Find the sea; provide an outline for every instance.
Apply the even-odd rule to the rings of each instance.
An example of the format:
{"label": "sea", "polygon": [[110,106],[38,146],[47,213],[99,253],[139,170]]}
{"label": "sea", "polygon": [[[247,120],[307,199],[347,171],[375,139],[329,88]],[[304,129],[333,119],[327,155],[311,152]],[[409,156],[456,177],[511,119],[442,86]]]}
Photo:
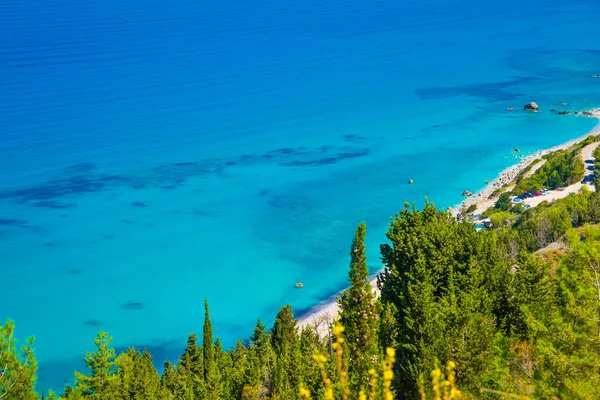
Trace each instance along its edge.
{"label": "sea", "polygon": [[[369,265],[373,273],[382,267],[378,252],[392,216],[407,203],[421,208],[427,199],[442,208],[459,204],[464,190],[477,191],[502,170],[516,163],[515,147],[524,155],[582,136],[596,125],[597,119],[554,114],[550,110],[583,110],[600,106],[600,1],[594,0],[434,0],[223,0],[145,0],[15,0],[0,2],[0,321],[14,320],[19,341],[33,334],[39,367],[38,390],[61,389],[72,380],[74,369],[86,372],[83,355],[94,350],[93,339],[100,330],[108,330],[118,351],[131,346],[150,349],[158,367],[167,359],[176,361],[191,331],[201,335],[204,314],[203,299],[208,298],[214,331],[226,348],[248,338],[259,317],[269,327],[281,306],[291,303],[298,317],[348,286],[349,249],[357,223],[366,222]],[[523,105],[533,100],[541,107],[538,113],[523,112]]]}

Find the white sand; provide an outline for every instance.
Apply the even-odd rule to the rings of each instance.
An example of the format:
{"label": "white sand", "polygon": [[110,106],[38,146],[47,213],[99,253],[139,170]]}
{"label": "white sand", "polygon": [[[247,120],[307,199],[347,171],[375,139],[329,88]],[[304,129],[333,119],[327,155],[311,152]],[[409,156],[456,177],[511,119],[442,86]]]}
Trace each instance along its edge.
{"label": "white sand", "polygon": [[[598,123],[591,131],[582,136],[567,142],[525,157],[517,164],[509,167],[502,171],[497,178],[481,190],[463,201],[452,209],[455,216],[459,214],[462,208],[467,208],[473,204],[477,205],[477,209],[472,213],[475,218],[490,207],[494,205],[497,200],[498,196],[489,199],[490,195],[497,189],[501,188],[507,185],[506,190],[511,190],[513,185],[509,185],[516,177],[516,176],[534,161],[549,153],[559,150],[564,150],[576,143],[581,142],[591,135],[596,135],[600,134],[600,123]],[[563,195],[559,192],[553,191],[550,195],[542,196],[537,204],[544,200],[551,200],[551,195],[555,198],[565,197],[570,193],[577,193],[581,187],[577,188],[573,187],[565,188],[571,190]],[[600,119],[600,109],[595,109],[591,111],[594,118]],[[539,168],[543,162],[538,162],[531,170]],[[532,198],[525,202],[527,204],[540,198]]]}
{"label": "white sand", "polygon": [[[314,307],[309,311],[298,319],[298,323],[297,325],[299,329],[309,326],[313,327],[314,329],[320,336],[324,336],[328,333],[330,325],[339,313],[339,307],[335,299],[335,297]],[[377,287],[377,278],[379,274],[375,275],[377,276],[371,278],[370,281],[372,289],[378,298],[380,293]]]}

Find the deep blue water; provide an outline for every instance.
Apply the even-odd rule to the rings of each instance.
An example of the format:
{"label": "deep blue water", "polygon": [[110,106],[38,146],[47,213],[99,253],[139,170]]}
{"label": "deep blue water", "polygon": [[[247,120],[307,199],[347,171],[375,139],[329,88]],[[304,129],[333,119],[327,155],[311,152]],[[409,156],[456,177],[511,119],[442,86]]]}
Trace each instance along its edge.
{"label": "deep blue water", "polygon": [[[59,388],[71,377],[100,327],[110,331],[118,348],[133,345],[150,347],[158,363],[183,351],[188,333],[201,331],[203,297],[209,298],[216,333],[227,345],[248,336],[258,316],[270,324],[279,307],[290,302],[298,311],[306,310],[345,287],[348,250],[356,223],[368,222],[371,269],[379,268],[378,252],[389,218],[406,200],[421,205],[426,196],[442,207],[457,204],[464,189],[477,190],[515,160],[509,156],[515,147],[528,151],[549,147],[585,134],[597,121],[554,115],[547,110],[600,107],[600,44],[600,3],[593,0],[484,2],[471,0],[223,1],[29,1],[0,2],[0,320],[15,319],[19,337],[36,334],[41,388]],[[543,108],[538,114],[520,112],[524,103],[534,100]],[[301,291],[293,287],[297,280],[306,284]]]}

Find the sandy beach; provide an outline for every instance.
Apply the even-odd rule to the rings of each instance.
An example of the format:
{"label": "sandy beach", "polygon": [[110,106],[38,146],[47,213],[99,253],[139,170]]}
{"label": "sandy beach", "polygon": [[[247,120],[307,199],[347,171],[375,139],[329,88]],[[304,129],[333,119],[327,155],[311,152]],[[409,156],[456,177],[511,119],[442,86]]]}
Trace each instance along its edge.
{"label": "sandy beach", "polygon": [[[542,150],[524,157],[515,165],[508,167],[499,174],[497,178],[492,181],[482,189],[467,198],[452,208],[453,215],[457,216],[461,209],[467,208],[473,204],[477,205],[477,210],[472,214],[476,215],[481,213],[494,204],[497,198],[490,199],[491,194],[496,190],[510,184],[516,177],[521,172],[537,159],[541,159],[546,154],[559,150],[563,150],[579,142],[584,140],[591,135],[600,135],[600,121],[591,131],[579,137],[548,149]],[[600,109],[591,110],[592,116],[587,116],[584,118],[596,118],[600,120]],[[543,162],[539,162],[536,166],[533,167],[531,172],[541,166]]]}
{"label": "sandy beach", "polygon": [[[591,135],[600,135],[600,121],[591,131],[579,137],[548,149],[542,150],[524,157],[515,165],[509,167],[502,171],[495,180],[492,181],[482,189],[460,203],[452,209],[453,214],[456,216],[462,208],[466,208],[473,204],[477,205],[476,214],[484,211],[495,203],[496,198],[489,199],[490,195],[497,189],[511,183],[519,173],[531,164],[534,160],[539,159],[546,154],[555,151],[568,148],[574,144],[584,140]],[[326,334],[330,324],[339,312],[339,308],[335,299],[337,295],[317,305],[300,317],[297,325],[299,329],[309,326],[313,327],[320,335]],[[553,196],[557,198],[566,196],[571,193],[579,191],[582,185],[579,183],[570,187],[564,191],[555,193]],[[379,291],[376,284],[380,271],[370,279],[371,285],[377,296],[379,296]],[[552,201],[554,198],[549,196],[535,198],[530,200],[540,202],[546,200]],[[591,118],[596,118],[600,120],[600,109],[593,109]],[[593,147],[589,146],[583,153],[591,153]],[[538,168],[543,164],[541,162],[533,168]]]}
{"label": "sandy beach", "polygon": [[[336,298],[339,294],[332,298],[319,304],[300,317],[297,325],[299,329],[309,326],[313,327],[315,331],[321,335],[323,335],[327,333],[330,324],[339,313],[339,309]],[[377,297],[380,292],[377,286],[377,277],[381,271],[370,278],[371,286]]]}

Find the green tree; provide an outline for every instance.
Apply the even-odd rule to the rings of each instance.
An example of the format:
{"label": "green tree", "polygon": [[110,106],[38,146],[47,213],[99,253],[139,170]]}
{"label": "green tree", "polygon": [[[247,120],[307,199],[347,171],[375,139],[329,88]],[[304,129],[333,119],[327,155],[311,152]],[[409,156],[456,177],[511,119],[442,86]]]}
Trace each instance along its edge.
{"label": "green tree", "polygon": [[203,342],[202,346],[204,365],[204,380],[206,388],[206,399],[219,399],[221,395],[220,386],[219,375],[215,368],[215,356],[213,344],[213,339],[212,326],[210,318],[208,302],[206,297],[204,302],[205,310],[205,314],[203,330]]}
{"label": "green tree", "polygon": [[90,376],[76,371],[75,376],[76,380],[75,384],[77,390],[81,392],[87,398],[96,398],[104,400],[110,400],[118,398],[116,387],[118,366],[115,361],[115,350],[109,346],[112,340],[107,331],[100,331],[94,341],[98,351],[92,352],[87,352],[84,360],[90,371]]}
{"label": "green tree", "polygon": [[28,338],[20,351],[17,348],[17,342],[14,333],[15,326],[13,321],[7,320],[4,326],[0,326],[0,399],[16,399],[29,400],[38,399],[35,389],[36,380],[37,364],[33,350],[34,341],[33,337]]}
{"label": "green tree", "polygon": [[460,223],[446,211],[439,211],[431,204],[427,202],[423,210],[404,208],[392,222],[387,236],[391,243],[382,245],[382,258],[386,267],[380,279],[382,304],[392,303],[396,318],[397,337],[393,339],[398,345],[398,370],[400,394],[408,398],[417,398],[420,377],[428,375],[435,366],[437,358],[443,363],[454,359],[457,363],[457,381],[466,390],[476,393],[486,379],[491,368],[496,319],[493,313],[494,302],[502,300],[496,283],[505,266],[499,262],[496,245],[492,238],[477,233],[474,227],[467,223]]}
{"label": "green tree", "polygon": [[511,196],[510,192],[505,192],[500,195],[496,203],[495,204],[494,208],[501,211],[509,211],[512,207],[510,195]]}
{"label": "green tree", "polygon": [[296,326],[297,322],[293,315],[291,306],[285,305],[279,312],[276,317],[274,325],[271,332],[271,341],[273,349],[276,355],[276,364],[274,370],[272,393],[274,397],[284,400],[297,398],[297,389],[300,383],[297,371],[298,366],[297,362],[300,357],[299,348],[299,340]]}
{"label": "green tree", "polygon": [[364,243],[366,231],[366,225],[362,223],[357,227],[350,251],[351,258],[349,272],[350,287],[341,293],[337,300],[340,310],[340,322],[345,328],[344,334],[346,347],[348,351],[348,369],[350,388],[353,392],[358,392],[361,388],[368,392],[369,370],[379,365],[379,349],[377,344],[379,325],[379,304],[376,299],[369,281],[369,273],[366,261],[366,247]]}
{"label": "green tree", "polygon": [[154,366],[152,356],[146,350],[142,353],[130,347],[127,351],[119,355],[116,362],[119,368],[119,375],[118,373],[119,382],[118,387],[122,399],[140,400],[161,399],[161,390],[160,377]]}

